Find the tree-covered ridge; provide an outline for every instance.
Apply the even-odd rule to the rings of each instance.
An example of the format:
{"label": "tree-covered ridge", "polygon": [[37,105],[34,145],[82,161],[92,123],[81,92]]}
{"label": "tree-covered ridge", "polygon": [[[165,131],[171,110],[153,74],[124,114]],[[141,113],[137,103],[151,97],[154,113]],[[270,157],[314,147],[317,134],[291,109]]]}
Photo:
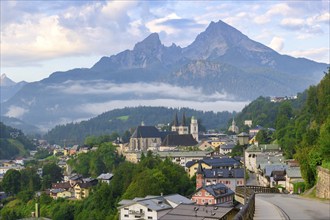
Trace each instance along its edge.
{"label": "tree-covered ridge", "polygon": [[30,150],[35,149],[35,145],[24,135],[22,131],[19,130],[6,125],[1,122],[0,123],[0,159],[12,159],[18,156],[23,156],[28,155],[27,149],[28,150]]}
{"label": "tree-covered ridge", "polygon": [[59,125],[52,129],[45,135],[45,139],[52,143],[62,144],[65,139],[67,144],[72,144],[83,143],[84,138],[92,135],[97,136],[105,134],[110,134],[115,132],[121,135],[126,131],[136,127],[142,123],[143,121],[145,125],[152,125],[172,123],[175,113],[177,113],[180,119],[184,112],[187,118],[188,119],[193,116],[198,119],[200,126],[199,130],[212,129],[217,129],[226,128],[228,120],[232,117],[232,113],[226,111],[217,113],[209,111],[205,112],[203,111],[199,111],[187,108],[183,108],[179,109],[162,107],[129,107],[121,109],[116,109],[102,114],[89,120],[78,123],[71,123],[64,125]]}

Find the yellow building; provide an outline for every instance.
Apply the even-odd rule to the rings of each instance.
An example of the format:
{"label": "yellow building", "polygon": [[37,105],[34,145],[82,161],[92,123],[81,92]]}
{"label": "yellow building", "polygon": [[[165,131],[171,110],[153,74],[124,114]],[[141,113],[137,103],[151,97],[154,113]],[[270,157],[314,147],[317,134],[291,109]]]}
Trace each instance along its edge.
{"label": "yellow building", "polygon": [[93,185],[92,183],[88,182],[86,183],[78,183],[74,186],[75,198],[79,200],[86,198],[89,196],[91,189],[91,188]]}

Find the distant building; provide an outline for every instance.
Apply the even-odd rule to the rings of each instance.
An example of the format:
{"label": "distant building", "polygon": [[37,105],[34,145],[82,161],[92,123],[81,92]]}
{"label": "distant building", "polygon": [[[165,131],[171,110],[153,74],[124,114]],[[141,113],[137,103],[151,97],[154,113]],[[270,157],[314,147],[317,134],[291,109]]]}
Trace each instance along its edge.
{"label": "distant building", "polygon": [[232,124],[229,128],[228,131],[234,132],[234,133],[238,134],[239,132],[239,130],[238,125],[237,127],[234,119],[233,117]]}
{"label": "distant building", "polygon": [[100,174],[97,178],[97,180],[101,181],[99,182],[104,182],[108,184],[110,184],[111,179],[113,178],[113,174],[111,173],[104,173]]}
{"label": "distant building", "polygon": [[250,127],[252,126],[252,120],[245,120],[244,123],[244,125],[248,125],[246,126]]}

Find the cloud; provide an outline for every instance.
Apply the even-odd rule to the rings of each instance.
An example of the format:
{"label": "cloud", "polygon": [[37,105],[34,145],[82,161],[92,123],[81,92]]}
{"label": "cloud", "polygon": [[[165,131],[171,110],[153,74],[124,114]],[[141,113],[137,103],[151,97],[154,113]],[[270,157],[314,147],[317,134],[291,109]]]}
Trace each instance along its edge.
{"label": "cloud", "polygon": [[54,90],[58,90],[62,92],[67,94],[86,95],[105,95],[109,96],[120,95],[128,95],[138,97],[152,97],[157,93],[157,97],[170,98],[176,98],[184,100],[211,101],[230,99],[230,95],[226,94],[225,92],[221,93],[217,92],[212,94],[204,94],[201,89],[197,89],[193,87],[183,87],[174,86],[169,84],[161,83],[127,83],[117,84],[111,83],[104,81],[67,81],[59,86],[48,86],[48,89]]}
{"label": "cloud", "polygon": [[258,24],[264,24],[268,23],[272,21],[272,17],[276,15],[287,15],[291,13],[292,11],[292,10],[288,5],[287,3],[278,3],[280,4],[271,5],[269,9],[267,12],[254,18],[254,22]]}
{"label": "cloud", "polygon": [[283,27],[295,30],[303,28],[305,25],[305,21],[304,19],[292,18],[285,18],[281,21],[280,25]]}
{"label": "cloud", "polygon": [[298,50],[285,52],[288,54],[295,57],[303,57],[314,60],[319,60],[319,62],[323,62],[329,64],[330,62],[329,53],[330,55],[330,49],[325,47],[321,48],[314,48],[307,50]]}
{"label": "cloud", "polygon": [[227,111],[238,111],[242,110],[244,106],[245,106],[250,102],[243,102],[223,101],[205,102],[191,101],[176,99],[160,99],[146,100],[142,99],[138,100],[134,99],[135,100],[119,101],[121,100],[98,103],[90,103],[81,105],[76,107],[75,111],[81,112],[82,111],[89,114],[98,115],[107,111],[119,108],[129,107],[144,106],[158,106],[175,108],[179,108],[186,107],[204,111],[212,111],[216,112]]}
{"label": "cloud", "polygon": [[276,36],[274,36],[269,45],[269,47],[276,51],[280,52],[283,49],[284,45],[284,39],[280,37]]}
{"label": "cloud", "polygon": [[30,110],[17,106],[11,105],[9,108],[8,112],[4,114],[6,115],[4,116],[18,118],[20,119],[23,115],[29,111]]}

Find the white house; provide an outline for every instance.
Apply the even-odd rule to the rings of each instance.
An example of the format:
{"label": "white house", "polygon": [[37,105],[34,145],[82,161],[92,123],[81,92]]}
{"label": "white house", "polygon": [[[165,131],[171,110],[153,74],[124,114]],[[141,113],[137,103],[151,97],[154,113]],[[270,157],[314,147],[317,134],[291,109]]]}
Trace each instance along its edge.
{"label": "white house", "polygon": [[151,219],[155,220],[158,219],[180,204],[193,204],[193,202],[187,198],[178,194],[172,194],[174,195],[162,196],[147,196],[144,198],[136,198],[132,200],[123,200],[119,202],[120,207],[117,208],[120,210],[120,220],[144,219]]}

